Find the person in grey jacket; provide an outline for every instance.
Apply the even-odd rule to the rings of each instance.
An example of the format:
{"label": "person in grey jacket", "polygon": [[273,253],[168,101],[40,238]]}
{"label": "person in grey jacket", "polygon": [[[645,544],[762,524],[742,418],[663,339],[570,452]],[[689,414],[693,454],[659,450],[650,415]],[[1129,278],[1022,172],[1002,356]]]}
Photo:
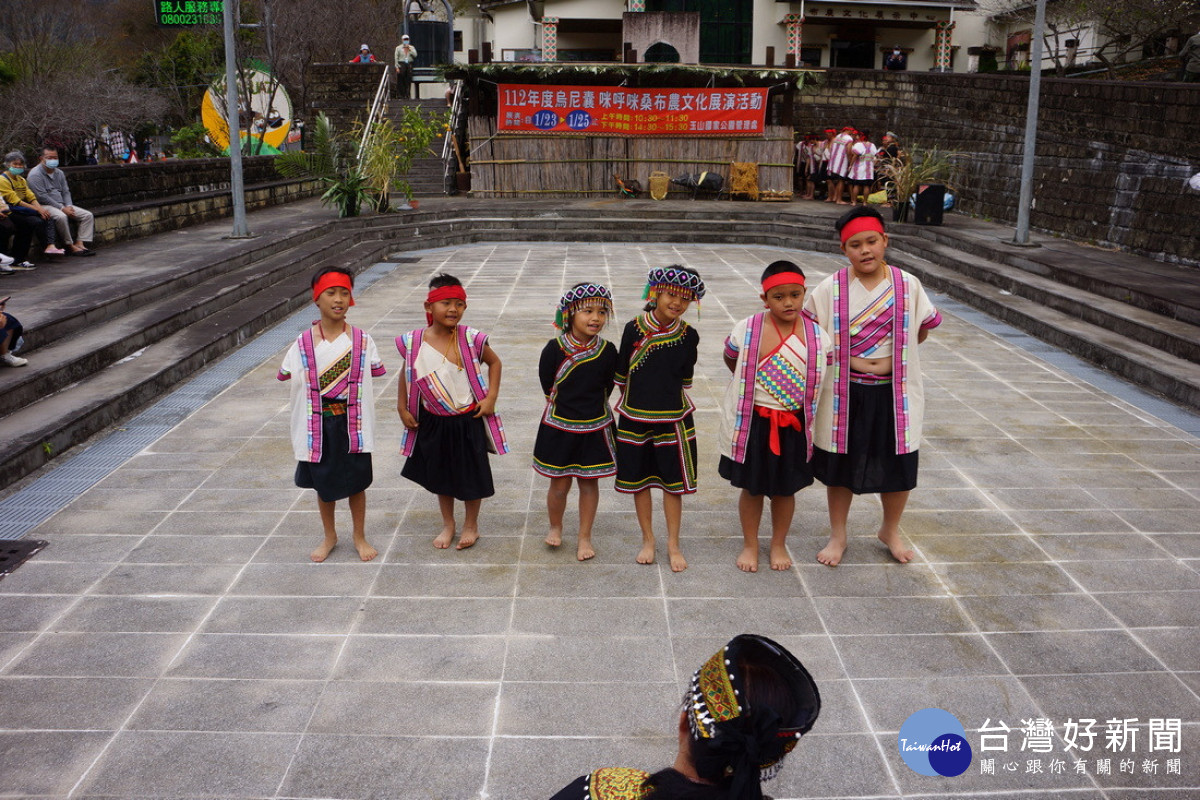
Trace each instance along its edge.
{"label": "person in grey jacket", "polygon": [[[71,256],[93,256],[95,252],[84,244],[92,241],[94,234],[94,218],[91,212],[74,204],[65,175],[59,167],[59,155],[54,147],[43,147],[41,161],[28,173],[28,183],[41,205],[49,210],[60,240]],[[72,222],[77,228],[77,233],[73,238],[71,232]]]}

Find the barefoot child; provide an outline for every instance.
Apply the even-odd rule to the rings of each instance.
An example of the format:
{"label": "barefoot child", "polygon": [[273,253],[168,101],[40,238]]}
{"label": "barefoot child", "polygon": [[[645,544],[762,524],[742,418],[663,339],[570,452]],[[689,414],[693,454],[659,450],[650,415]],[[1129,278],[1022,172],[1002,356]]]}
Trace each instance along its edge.
{"label": "barefoot child", "polygon": [[599,498],[598,478],[616,475],[613,418],[608,399],[613,387],[618,354],[615,346],[598,335],[613,314],[610,290],[596,283],[579,283],[567,291],[559,301],[556,323],[564,333],[548,342],[539,358],[539,378],[548,402],[538,430],[533,459],[533,469],[551,479],[547,499],[550,526],[546,544],[552,547],[561,546],[563,518],[573,476],[579,487],[579,528],[576,559],[583,561],[595,556],[590,537]]}
{"label": "barefoot child", "polygon": [[312,279],[313,299],[322,317],[289,348],[277,377],[284,382],[297,373],[301,379],[292,383],[291,438],[298,463],[294,480],[298,487],[316,489],[325,541],[311,553],[311,561],[324,562],[338,541],[335,525],[335,502],[347,497],[352,519],[354,545],[362,562],[374,559],[378,552],[365,540],[365,491],[372,482],[372,458],[374,417],[372,379],[386,373],[371,336],[345,322],[347,311],[352,305],[353,275],[346,269],[330,267],[319,270]]}
{"label": "barefoot child", "polygon": [[758,531],[762,515],[764,495],[770,497],[772,537],[770,551],[771,570],[787,570],[792,566],[785,542],[794,513],[796,492],[814,483],[810,463],[812,455],[812,429],[820,386],[832,348],[828,337],[811,318],[802,313],[805,295],[805,278],[801,269],[791,261],[775,261],[762,272],[762,300],[767,310],[739,322],[725,342],[724,361],[733,374],[723,405],[719,474],[741,490],[738,509],[745,544],[736,562],[741,571],[758,571]]}
{"label": "barefoot child", "polygon": [[699,301],[705,293],[704,283],[695,270],[676,265],[650,270],[646,289],[647,305],[643,314],[625,325],[619,352],[616,382],[621,387],[616,435],[617,445],[617,491],[634,494],[636,512],[644,542],[636,561],[648,565],[656,559],[651,488],[661,488],[668,536],[668,553],[672,570],[678,572],[687,568],[679,543],[683,495],[696,492],[696,446],[692,404],[685,391],[691,384],[698,351],[699,334],[681,318],[693,300]]}
{"label": "barefoot child", "polygon": [[916,487],[923,414],[923,393],[918,345],[942,319],[915,276],[887,264],[885,256],[888,239],[880,213],[869,207],[856,207],[835,223],[850,265],[825,279],[810,293],[805,308],[833,338],[833,358],[819,403],[815,430],[814,475],[826,485],[832,537],[816,559],[829,566],[837,566],[847,546],[847,518],[854,494],[880,493],[884,518],[877,535],[898,562],[907,563],[914,555],[901,541],[899,523],[911,489]]}
{"label": "barefoot child", "polygon": [[435,548],[448,549],[455,535],[454,500],[464,501],[465,518],[457,549],[470,548],[478,539],[478,515],[482,499],[495,493],[487,454],[509,452],[495,407],[501,376],[501,361],[489,345],[487,335],[459,323],[467,307],[466,292],[458,279],[441,273],[432,277],[424,306],[428,326],[396,337],[396,345],[406,364],[399,381],[397,409],[405,428],[401,443],[402,453],[408,457],[401,474],[437,496],[444,526],[434,541]]}

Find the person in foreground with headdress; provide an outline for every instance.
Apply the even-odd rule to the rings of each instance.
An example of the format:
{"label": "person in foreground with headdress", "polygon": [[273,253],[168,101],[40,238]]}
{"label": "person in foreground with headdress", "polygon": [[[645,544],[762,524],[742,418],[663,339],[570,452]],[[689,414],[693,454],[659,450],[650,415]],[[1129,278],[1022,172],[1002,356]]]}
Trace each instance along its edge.
{"label": "person in foreground with headdress", "polygon": [[613,417],[608,399],[613,388],[618,356],[616,347],[599,335],[613,314],[611,291],[598,283],[585,282],[574,285],[559,300],[555,322],[561,333],[545,345],[539,361],[539,377],[547,402],[539,427],[533,453],[533,470],[550,478],[547,500],[549,532],[544,542],[553,548],[562,544],[563,518],[573,477],[579,488],[579,526],[576,557],[580,562],[595,556],[590,536],[599,501],[598,479],[616,474]]}
{"label": "person in foreground with headdress", "polygon": [[733,639],[695,671],[677,723],[679,747],[674,766],[652,774],[633,768],[602,768],[579,778],[553,796],[555,800],[763,800],[761,783],[777,776],[784,759],[818,719],[821,703],[816,683],[800,661],[784,647],[761,635],[741,634]]}
{"label": "person in foreground with headdress", "polygon": [[681,318],[692,302],[701,300],[706,289],[697,271],[679,265],[650,269],[645,294],[648,301],[643,313],[625,325],[619,352],[616,382],[622,392],[617,408],[617,491],[634,495],[636,513],[644,542],[636,559],[639,564],[654,564],[656,555],[651,488],[661,489],[668,537],[667,544],[671,570],[679,573],[688,567],[680,546],[682,495],[696,493],[697,481],[694,405],[685,392],[691,385],[698,352],[699,334]]}

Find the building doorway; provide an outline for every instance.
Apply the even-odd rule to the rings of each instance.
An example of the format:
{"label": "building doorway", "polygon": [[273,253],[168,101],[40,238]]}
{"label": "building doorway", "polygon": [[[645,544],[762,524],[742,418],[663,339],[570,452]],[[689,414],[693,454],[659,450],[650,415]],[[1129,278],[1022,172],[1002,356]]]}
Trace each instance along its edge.
{"label": "building doorway", "polygon": [[663,42],[657,42],[647,49],[644,55],[644,61],[647,63],[680,63],[680,53],[672,46]]}
{"label": "building doorway", "polygon": [[872,69],[876,68],[875,61],[876,43],[873,39],[835,39],[830,42],[830,67]]}

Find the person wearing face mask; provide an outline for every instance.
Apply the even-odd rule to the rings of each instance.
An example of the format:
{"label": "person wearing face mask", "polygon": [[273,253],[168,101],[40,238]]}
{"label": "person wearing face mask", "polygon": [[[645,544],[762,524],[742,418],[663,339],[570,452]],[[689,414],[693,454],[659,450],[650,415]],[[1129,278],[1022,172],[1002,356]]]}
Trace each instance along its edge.
{"label": "person wearing face mask", "polygon": [[[65,251],[55,246],[56,232],[49,210],[40,204],[23,176],[25,169],[25,160],[21,151],[11,151],[4,158],[4,170],[0,175],[0,197],[8,207],[9,216],[16,222],[20,218],[27,218],[16,224],[26,227],[32,232],[40,229],[46,244],[44,255],[64,255]],[[13,252],[8,254],[23,262],[28,254]],[[19,248],[14,244],[14,250]]]}
{"label": "person wearing face mask", "polygon": [[896,45],[886,58],[884,65],[884,70],[899,71],[903,71],[907,69],[907,57],[899,45]]}
{"label": "person wearing face mask", "polygon": [[[94,219],[91,212],[74,204],[65,174],[59,167],[58,151],[52,147],[43,147],[41,162],[28,173],[28,184],[41,204],[48,210],[55,226],[59,240],[64,243],[71,256],[91,256],[96,252],[86,246],[85,242],[92,241],[94,233]],[[72,222],[78,229],[75,238],[71,235]]]}

